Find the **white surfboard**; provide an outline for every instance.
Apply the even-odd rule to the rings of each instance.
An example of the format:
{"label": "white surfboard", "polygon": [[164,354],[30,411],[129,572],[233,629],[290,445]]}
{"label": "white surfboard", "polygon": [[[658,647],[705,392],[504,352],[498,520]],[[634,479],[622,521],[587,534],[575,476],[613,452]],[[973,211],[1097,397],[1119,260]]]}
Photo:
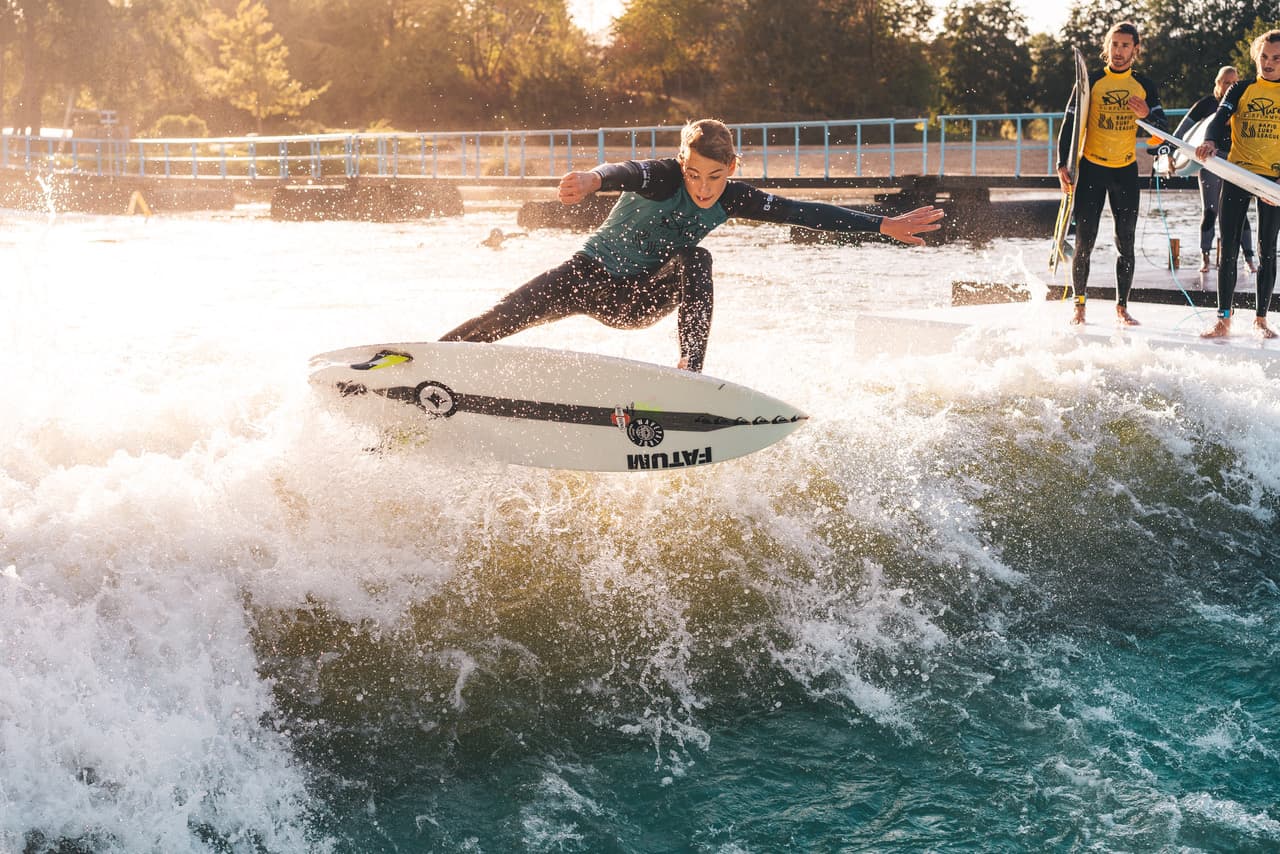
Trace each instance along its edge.
{"label": "white surfboard", "polygon": [[1201,162],[1194,157],[1194,149],[1205,141],[1209,125],[1213,118],[1213,114],[1191,125],[1183,137],[1183,141],[1192,147],[1191,153],[1182,148],[1176,147],[1172,159],[1173,172],[1179,176],[1188,177],[1194,175],[1201,169]]}
{"label": "white surfboard", "polygon": [[586,353],[495,344],[429,342],[368,345],[313,356],[310,383],[324,399],[349,417],[393,433],[452,436],[463,446],[506,462],[557,469],[636,472],[681,470],[744,456],[780,440],[802,425],[808,416],[780,400],[727,381],[662,366]]}
{"label": "white surfboard", "polygon": [[1053,234],[1048,267],[1052,273],[1056,273],[1060,261],[1070,259],[1073,254],[1073,248],[1066,238],[1074,220],[1074,189],[1084,148],[1090,108],[1090,95],[1087,63],[1080,49],[1072,47],[1076,80],[1071,96],[1074,113],[1071,143],[1072,157],[1067,166],[1072,189],[1063,194]]}
{"label": "white surfboard", "polygon": [[[1202,167],[1257,196],[1274,204],[1280,205],[1280,184],[1263,176],[1257,174],[1215,155],[1201,162]],[[1193,159],[1196,146],[1165,131],[1160,130],[1146,122],[1138,120],[1138,125],[1152,135],[1168,141]]]}

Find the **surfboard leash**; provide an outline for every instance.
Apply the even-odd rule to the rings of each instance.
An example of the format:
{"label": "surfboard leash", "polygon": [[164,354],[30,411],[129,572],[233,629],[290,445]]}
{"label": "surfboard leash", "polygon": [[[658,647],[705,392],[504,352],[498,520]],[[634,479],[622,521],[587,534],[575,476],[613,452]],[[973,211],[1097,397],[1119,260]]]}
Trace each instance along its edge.
{"label": "surfboard leash", "polygon": [[[1162,179],[1159,172],[1153,170],[1152,175],[1155,187],[1155,202],[1165,234],[1166,246],[1166,257],[1168,261],[1169,276],[1192,310],[1191,316],[1203,324],[1204,320],[1198,308],[1181,282],[1177,274],[1177,260],[1173,254],[1173,240],[1162,193]],[[1187,319],[1183,319],[1174,327],[1181,326]]]}

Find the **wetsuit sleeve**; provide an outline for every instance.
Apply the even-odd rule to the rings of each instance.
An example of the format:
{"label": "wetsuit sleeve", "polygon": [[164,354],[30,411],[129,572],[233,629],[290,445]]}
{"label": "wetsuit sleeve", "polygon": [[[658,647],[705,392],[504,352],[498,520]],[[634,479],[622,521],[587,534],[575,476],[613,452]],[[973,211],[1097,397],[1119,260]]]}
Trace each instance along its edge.
{"label": "wetsuit sleeve", "polygon": [[1185,138],[1185,134],[1197,123],[1203,119],[1213,114],[1219,102],[1211,96],[1207,96],[1197,101],[1189,110],[1182,119],[1173,134],[1180,138]]}
{"label": "wetsuit sleeve", "polygon": [[1065,108],[1058,138],[1058,154],[1057,167],[1060,168],[1068,165],[1072,158],[1071,143],[1075,123],[1077,119],[1075,107],[1076,101],[1076,87],[1073,86],[1072,93]]}
{"label": "wetsuit sleeve", "polygon": [[834,232],[879,232],[883,216],[824,203],[799,201],[769,194],[739,181],[729,181],[721,198],[721,204],[728,216],[754,220],[793,225]]}
{"label": "wetsuit sleeve", "polygon": [[1145,100],[1150,112],[1144,121],[1163,131],[1168,131],[1168,120],[1161,104],[1157,86],[1148,78],[1144,76],[1134,75],[1142,85],[1146,92]]}
{"label": "wetsuit sleeve", "polygon": [[633,160],[602,164],[590,170],[602,176],[600,191],[630,191],[651,199],[665,199],[671,196],[680,188],[683,178],[678,162],[674,159],[653,159],[649,160]]}
{"label": "wetsuit sleeve", "polygon": [[1217,108],[1206,132],[1206,140],[1211,140],[1215,143],[1220,155],[1225,156],[1225,152],[1229,150],[1230,145],[1229,119],[1235,113],[1240,97],[1252,80],[1240,80],[1227,90]]}

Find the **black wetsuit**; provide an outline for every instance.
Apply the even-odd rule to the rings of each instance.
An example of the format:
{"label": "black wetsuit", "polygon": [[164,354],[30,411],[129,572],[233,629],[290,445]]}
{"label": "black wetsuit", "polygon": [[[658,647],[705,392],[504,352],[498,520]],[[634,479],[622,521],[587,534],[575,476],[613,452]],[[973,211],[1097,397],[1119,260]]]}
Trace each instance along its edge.
{"label": "black wetsuit", "polygon": [[[1260,175],[1276,180],[1280,178],[1280,118],[1274,106],[1280,98],[1280,83],[1256,78],[1241,79],[1228,89],[1218,107],[1206,135],[1229,161]],[[1218,316],[1230,318],[1237,277],[1237,262],[1244,224],[1254,196],[1234,183],[1223,181],[1219,210],[1219,223],[1222,245],[1218,277]],[[1280,230],[1280,207],[1259,203],[1258,208],[1258,270],[1256,282],[1256,317],[1266,317],[1277,274],[1277,235]]]}
{"label": "black wetsuit", "polygon": [[837,232],[878,232],[883,217],[822,203],[797,201],[769,194],[739,181],[729,180],[717,203],[706,209],[697,207],[686,191],[681,166],[675,158],[603,164],[593,170],[601,175],[601,191],[624,191],[605,222],[568,261],[538,276],[512,292],[485,313],[458,326],[440,340],[492,342],[524,329],[580,313],[616,328],[648,327],[678,308],[677,326],[681,356],[690,371],[702,371],[714,303],[711,253],[697,245],[710,231],[732,217],[795,225]]}
{"label": "black wetsuit", "polygon": [[[1206,255],[1212,251],[1216,229],[1223,181],[1217,174],[1203,168],[1198,170],[1197,175],[1202,203],[1202,218],[1200,226],[1200,251]],[[1174,132],[1175,136],[1185,139],[1185,135],[1200,121],[1213,115],[1219,103],[1219,99],[1209,95],[1198,100],[1183,118]],[[1247,260],[1253,260],[1252,235],[1247,215],[1243,223],[1241,246]]]}
{"label": "black wetsuit", "polygon": [[[1128,97],[1136,95],[1145,101],[1150,110],[1147,121],[1163,130],[1167,125],[1155,84],[1144,75],[1128,70],[1117,73],[1108,67],[1089,74],[1090,102],[1084,148],[1074,189],[1075,203],[1076,242],[1072,264],[1072,287],[1077,302],[1084,302],[1090,270],[1090,261],[1099,228],[1104,202],[1109,202],[1115,226],[1117,305],[1126,306],[1134,275],[1136,227],[1139,213],[1139,177],[1135,154],[1137,134],[1136,116],[1127,104]],[[1071,137],[1075,119],[1073,98],[1066,112],[1059,138],[1058,166],[1066,166],[1071,156]]]}

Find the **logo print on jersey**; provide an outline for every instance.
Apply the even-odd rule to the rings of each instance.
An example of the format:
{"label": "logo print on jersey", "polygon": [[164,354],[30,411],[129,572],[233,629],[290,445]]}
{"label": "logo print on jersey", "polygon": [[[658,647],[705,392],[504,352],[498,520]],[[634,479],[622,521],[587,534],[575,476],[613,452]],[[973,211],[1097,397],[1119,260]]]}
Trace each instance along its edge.
{"label": "logo print on jersey", "polygon": [[1257,97],[1250,100],[1246,108],[1246,114],[1251,118],[1276,118],[1280,113],[1280,107],[1273,99],[1265,97]]}
{"label": "logo print on jersey", "polygon": [[1131,93],[1126,89],[1124,90],[1111,90],[1103,94],[1102,101],[1103,105],[1114,107],[1126,105]]}

